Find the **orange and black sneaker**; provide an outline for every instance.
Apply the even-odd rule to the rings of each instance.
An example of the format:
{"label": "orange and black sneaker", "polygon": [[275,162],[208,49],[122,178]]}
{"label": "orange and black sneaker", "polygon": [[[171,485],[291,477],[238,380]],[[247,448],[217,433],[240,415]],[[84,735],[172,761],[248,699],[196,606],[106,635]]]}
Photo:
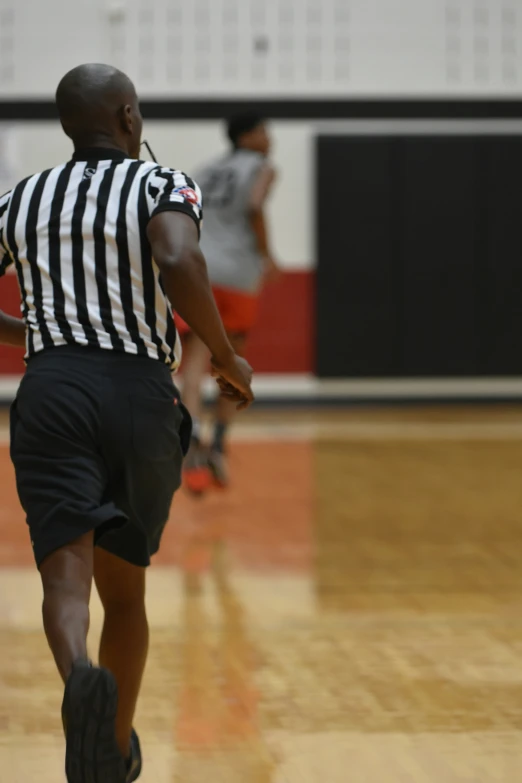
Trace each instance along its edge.
{"label": "orange and black sneaker", "polygon": [[206,454],[198,439],[193,438],[188,452],[183,465],[183,486],[187,491],[196,496],[201,496],[210,488],[212,481],[212,476],[209,468]]}

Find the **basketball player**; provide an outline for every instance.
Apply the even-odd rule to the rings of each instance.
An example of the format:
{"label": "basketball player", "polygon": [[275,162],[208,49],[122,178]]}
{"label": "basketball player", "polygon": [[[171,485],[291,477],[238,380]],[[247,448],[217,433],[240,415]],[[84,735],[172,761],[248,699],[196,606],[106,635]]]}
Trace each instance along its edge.
{"label": "basketball player", "polygon": [[[234,116],[228,123],[228,135],[232,148],[228,154],[205,167],[197,176],[205,201],[205,219],[202,234],[202,245],[216,302],[231,344],[239,355],[243,355],[248,334],[256,321],[259,295],[263,282],[275,277],[278,271],[269,242],[265,207],[275,180],[275,171],[269,161],[270,139],[267,127],[262,117],[251,111]],[[193,417],[193,434],[191,447],[183,469],[186,488],[198,494],[207,488],[213,478],[218,486],[227,486],[228,476],[225,458],[226,435],[235,410],[223,397],[217,401],[213,434],[209,452],[202,446],[200,421],[201,409],[201,388],[208,364],[208,350],[196,334],[188,334],[184,353],[183,388],[184,401]],[[187,328],[180,324],[181,330],[186,333]]]}
{"label": "basketball player", "polygon": [[[181,461],[190,439],[190,420],[170,376],[180,361],[179,343],[171,314],[173,306],[211,353],[219,387],[228,400],[246,408],[252,400],[250,367],[232,349],[215,306],[199,241],[201,195],[198,186],[182,173],[139,160],[142,119],[134,86],[124,74],[106,65],[85,65],[68,72],[57,89],[57,104],[62,126],[76,148],[71,161],[25,180],[0,199],[0,276],[12,262],[18,274],[25,325],[3,315],[0,319],[0,340],[18,345],[26,335],[27,369],[11,411],[11,452],[20,500],[26,513],[34,554],[43,584],[43,619],[46,636],[65,686],[62,713],[66,742],[67,783],[132,783],[141,773],[141,754],[133,719],[148,651],[148,627],[145,606],[145,571],[159,546],[174,492],[181,482]],[[88,658],[89,601],[93,578],[105,610],[98,668]]]}

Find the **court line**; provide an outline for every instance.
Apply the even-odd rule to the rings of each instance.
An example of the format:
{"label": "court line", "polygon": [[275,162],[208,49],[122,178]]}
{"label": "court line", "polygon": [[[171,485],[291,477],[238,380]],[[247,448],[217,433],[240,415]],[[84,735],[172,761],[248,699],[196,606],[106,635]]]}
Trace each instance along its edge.
{"label": "court line", "polygon": [[504,423],[483,423],[478,421],[459,424],[445,423],[394,423],[334,422],[327,424],[310,424],[298,423],[285,425],[249,424],[238,426],[232,436],[237,442],[260,441],[307,441],[328,440],[351,441],[366,440],[389,441],[485,441],[515,441],[522,440],[522,424]]}
{"label": "court line", "polygon": [[[267,374],[254,375],[254,391],[259,399],[276,399],[325,401],[332,400],[365,400],[369,401],[413,399],[417,400],[452,399],[522,399],[522,378],[430,378],[424,379],[412,378],[390,379],[319,379],[311,374]],[[15,395],[22,376],[10,375],[0,376],[0,401],[11,402]],[[209,377],[204,382],[204,394],[207,399],[215,397],[216,387],[215,382]]]}
{"label": "court line", "polygon": [[[232,440],[239,443],[274,442],[311,442],[324,440],[345,441],[505,441],[522,441],[522,423],[496,423],[475,421],[477,422],[453,423],[378,422],[374,423],[357,422],[307,423],[296,422],[283,425],[263,422],[242,424],[237,424],[232,432]],[[7,427],[0,427],[0,444],[7,445],[9,441],[9,431]]]}

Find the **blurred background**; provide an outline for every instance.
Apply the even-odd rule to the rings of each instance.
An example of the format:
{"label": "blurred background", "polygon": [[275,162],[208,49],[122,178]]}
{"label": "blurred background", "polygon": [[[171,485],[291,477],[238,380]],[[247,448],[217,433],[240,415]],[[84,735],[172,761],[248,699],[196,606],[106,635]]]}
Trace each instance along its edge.
{"label": "blurred background", "polygon": [[[90,61],[110,62],[130,75],[141,94],[146,136],[161,163],[190,173],[227,150],[222,120],[245,108],[257,110],[270,124],[278,181],[268,208],[272,243],[283,274],[263,291],[260,317],[247,345],[259,403],[233,429],[230,490],[197,500],[182,494],[176,499],[165,543],[150,577],[149,601],[154,640],[139,722],[146,753],[145,781],[240,783],[483,783],[516,781],[522,775],[522,576],[522,230],[522,0],[63,0],[0,0],[0,191],[69,157],[72,150],[56,119],[53,97],[58,80],[71,66]],[[0,730],[0,757],[11,781],[56,780],[61,761],[60,726],[53,721],[60,690],[40,631],[39,586],[10,467],[4,416],[0,518]],[[0,398],[9,404],[24,370],[20,352],[0,348]],[[15,274],[0,281],[0,308],[18,314],[20,304]],[[93,636],[99,632],[99,605],[94,601]],[[41,687],[35,700],[34,673]]]}
{"label": "blurred background", "polygon": [[[70,2],[0,1],[0,188],[65,159],[71,149],[56,120],[53,99],[55,85],[66,70],[82,61],[107,61],[125,70],[137,84],[146,120],[145,133],[162,163],[192,172],[227,148],[221,119],[252,105],[272,123],[274,161],[280,176],[270,207],[272,241],[285,274],[280,282],[266,291],[261,318],[249,346],[261,396],[310,399],[315,396],[504,395],[522,390],[518,382],[501,383],[522,370],[522,314],[517,293],[521,282],[518,194],[522,163],[520,117],[522,16],[519,0],[234,0]],[[22,366],[12,352],[1,351],[0,368],[7,397],[11,390],[6,376],[19,374]],[[1,286],[0,306],[10,309],[18,297],[14,276]],[[438,384],[404,382],[413,379],[439,378]],[[345,379],[335,384],[316,383],[316,378]],[[473,384],[475,377],[490,378],[489,383]],[[360,383],[368,379],[387,379],[387,383]]]}

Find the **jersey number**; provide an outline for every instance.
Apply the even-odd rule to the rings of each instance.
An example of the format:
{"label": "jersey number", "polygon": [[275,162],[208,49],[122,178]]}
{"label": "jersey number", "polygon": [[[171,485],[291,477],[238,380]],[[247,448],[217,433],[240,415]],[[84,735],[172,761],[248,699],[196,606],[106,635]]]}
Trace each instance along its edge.
{"label": "jersey number", "polygon": [[210,206],[214,208],[224,208],[229,206],[232,202],[234,198],[236,187],[236,179],[235,172],[231,170],[226,170],[221,173],[216,172],[210,176],[203,193],[204,206]]}

